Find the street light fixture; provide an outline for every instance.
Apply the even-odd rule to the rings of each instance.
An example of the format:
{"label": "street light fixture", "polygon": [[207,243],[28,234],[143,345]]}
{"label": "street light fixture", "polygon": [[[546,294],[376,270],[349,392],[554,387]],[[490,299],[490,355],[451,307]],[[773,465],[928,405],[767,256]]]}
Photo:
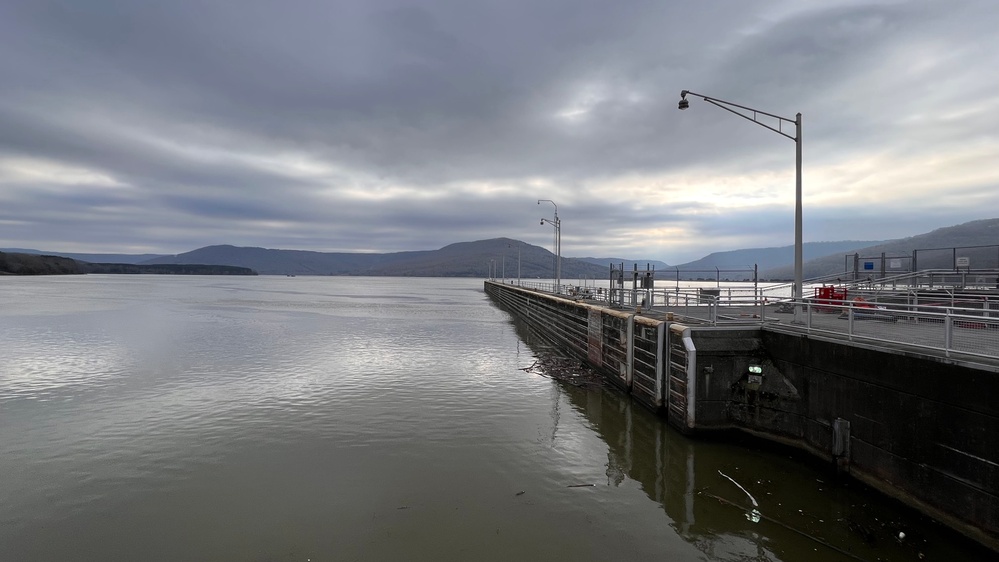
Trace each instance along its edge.
{"label": "street light fixture", "polygon": [[[802,113],[797,113],[794,119],[784,117],[686,90],[682,90],[678,110],[686,110],[689,106],[689,102],[686,98],[687,94],[699,97],[705,101],[777,133],[794,141],[796,145],[796,180],[795,203],[794,278],[793,298],[795,302],[793,323],[800,323],[801,303],[803,296],[803,256],[802,223]],[[758,115],[763,115],[777,120],[777,128],[759,121]],[[794,137],[782,130],[783,123],[793,123],[795,127]],[[751,116],[731,108],[735,107],[750,112]]]}
{"label": "street light fixture", "polygon": [[554,201],[546,199],[537,200],[539,205],[543,202],[551,202],[555,208],[554,216],[553,220],[542,218],[540,224],[544,225],[546,222],[553,225],[555,230],[555,234],[554,247],[556,259],[554,270],[555,280],[555,293],[561,293],[561,241],[560,228],[561,224],[558,215],[558,210],[557,205]]}

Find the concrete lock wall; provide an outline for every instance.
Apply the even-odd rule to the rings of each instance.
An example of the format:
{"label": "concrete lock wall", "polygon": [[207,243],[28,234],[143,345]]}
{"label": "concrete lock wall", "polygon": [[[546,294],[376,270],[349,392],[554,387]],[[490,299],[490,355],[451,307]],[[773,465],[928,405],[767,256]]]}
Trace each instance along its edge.
{"label": "concrete lock wall", "polygon": [[630,392],[636,399],[655,409],[663,406],[663,346],[665,325],[661,322],[614,310],[513,286],[487,282],[486,291],[492,299],[527,322],[540,336],[586,362],[618,386]]}
{"label": "concrete lock wall", "polygon": [[844,341],[832,341],[755,327],[695,327],[640,317],[633,314],[488,281],[485,289],[493,299],[530,324],[540,335],[590,364],[645,405],[665,416],[669,424],[686,433],[736,428],[770,440],[796,446],[833,462],[855,477],[923,511],[992,548],[999,550],[999,403],[999,372],[974,365],[961,364],[930,356],[862,346]]}
{"label": "concrete lock wall", "polygon": [[886,492],[924,510],[995,548],[999,542],[999,434],[999,373],[926,356],[853,345],[764,330],[762,341],[770,360],[764,372],[766,381],[755,394],[743,390],[734,394],[731,415],[733,422],[795,439],[846,464],[853,475]]}

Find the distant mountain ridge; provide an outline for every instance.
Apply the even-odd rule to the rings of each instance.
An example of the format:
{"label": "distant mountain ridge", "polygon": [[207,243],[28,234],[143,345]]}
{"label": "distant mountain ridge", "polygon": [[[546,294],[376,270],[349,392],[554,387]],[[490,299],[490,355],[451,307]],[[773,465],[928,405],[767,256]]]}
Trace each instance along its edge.
{"label": "distant mountain ridge", "polygon": [[[261,274],[485,277],[491,273],[497,277],[552,278],[555,256],[546,249],[508,238],[494,239],[455,243],[436,250],[383,253],[338,253],[215,245],[172,256],[154,255],[145,261],[135,254],[73,254],[27,250],[19,253],[71,257],[83,261],[88,256],[98,263],[186,264],[219,265],[249,268]],[[975,267],[999,267],[999,222],[999,218],[974,221],[899,240],[867,241],[811,242],[803,244],[805,279],[847,271],[850,265],[848,255],[902,257],[907,267],[911,262],[913,251],[918,249],[984,246],[990,247],[966,252]],[[718,251],[698,260],[673,266],[659,260],[612,258],[562,258],[562,277],[568,284],[580,279],[607,279],[609,264],[625,264],[626,269],[652,267],[658,272],[680,272],[681,279],[713,278],[715,269],[732,271],[726,278],[748,278],[754,264],[758,266],[760,279],[788,280],[793,277],[793,246]],[[919,258],[919,268],[951,267],[953,253],[923,251]]]}
{"label": "distant mountain ridge", "polygon": [[189,264],[224,265],[250,268],[262,274],[344,275],[351,271],[365,270],[376,266],[384,260],[383,254],[327,253],[313,251],[268,249],[256,247],[240,247],[229,245],[214,245],[171,256],[162,256],[141,262],[148,265],[159,264]]}
{"label": "distant mountain ridge", "polygon": [[609,266],[612,264],[618,267],[623,266],[626,271],[631,270],[637,265],[639,270],[644,270],[648,267],[653,268],[657,271],[664,270],[673,267],[666,263],[658,260],[634,260],[622,258],[596,258],[584,257],[575,259],[602,266],[609,272]]}
{"label": "distant mountain ridge", "polygon": [[[677,266],[681,270],[713,269],[716,267],[720,269],[752,269],[753,265],[758,266],[761,271],[794,262],[794,246],[788,246],[777,247],[754,248],[711,253],[703,258]],[[803,257],[805,261],[832,254],[849,252],[857,249],[882,243],[883,241],[849,241],[809,242],[802,244]]]}
{"label": "distant mountain ridge", "polygon": [[[543,248],[507,238],[456,243],[434,250],[387,253],[331,253],[311,251],[271,249],[225,245],[210,246],[173,256],[159,257],[142,263],[151,264],[191,264],[224,265],[246,267],[265,275],[328,275],[485,277],[491,273],[496,277],[516,278],[519,274],[526,278],[549,278],[553,277],[554,255]],[[571,258],[562,258],[562,278],[567,281],[584,277],[601,278],[607,275],[607,268]]]}
{"label": "distant mountain ridge", "polygon": [[[856,253],[862,258],[877,262],[876,272],[880,270],[882,252],[888,258],[895,258],[901,270],[908,270],[914,253],[918,251],[917,269],[939,268],[951,270],[956,252],[951,249],[960,247],[966,248],[961,255],[969,257],[972,268],[999,268],[999,218],[974,221],[936,229],[930,232],[906,238],[887,241],[873,245],[824,256],[803,263],[803,278],[808,279],[852,270],[851,256]],[[793,264],[786,264],[766,271],[761,270],[761,277],[769,279],[789,279],[793,277]],[[892,269],[886,263],[886,273]]]}
{"label": "distant mountain ridge", "polygon": [[92,263],[61,256],[43,254],[6,252],[0,251],[0,275],[54,275],[77,274],[150,274],[173,275],[258,275],[251,269],[221,265],[179,264],[144,265],[123,263]]}
{"label": "distant mountain ridge", "polygon": [[2,252],[36,255],[46,255],[63,257],[91,263],[110,263],[137,264],[148,260],[157,258],[162,256],[162,254],[107,254],[77,253],[42,251],[32,249],[14,248],[0,248]]}

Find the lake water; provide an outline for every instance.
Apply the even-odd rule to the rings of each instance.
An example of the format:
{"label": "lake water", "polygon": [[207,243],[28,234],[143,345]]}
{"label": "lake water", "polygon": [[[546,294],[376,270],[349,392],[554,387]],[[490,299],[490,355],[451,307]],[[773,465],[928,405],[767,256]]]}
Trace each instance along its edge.
{"label": "lake water", "polygon": [[210,560],[218,561],[429,560],[845,560],[988,559],[981,550],[935,524],[854,483],[837,481],[822,466],[753,444],[690,440],[669,429],[660,419],[610,388],[580,388],[537,373],[536,361],[553,353],[484,296],[481,280],[315,277],[92,276],[0,279],[0,561]]}

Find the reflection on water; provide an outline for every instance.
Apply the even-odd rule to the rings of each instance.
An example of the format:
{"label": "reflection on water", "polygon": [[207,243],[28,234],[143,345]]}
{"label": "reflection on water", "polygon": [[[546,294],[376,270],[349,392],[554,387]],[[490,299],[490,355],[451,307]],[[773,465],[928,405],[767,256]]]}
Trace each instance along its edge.
{"label": "reflection on water", "polygon": [[[718,443],[688,441],[613,390],[584,390],[524,371],[546,349],[487,300],[479,280],[255,277],[88,276],[68,278],[0,278],[0,560],[449,560],[572,559],[771,560],[838,559],[834,552],[806,534],[868,559],[910,559],[919,552],[971,559],[975,552],[873,496],[826,480],[825,475],[784,456]],[[719,473],[727,475],[758,499],[760,519],[754,522],[746,494]],[[896,526],[914,539],[893,543]]]}

